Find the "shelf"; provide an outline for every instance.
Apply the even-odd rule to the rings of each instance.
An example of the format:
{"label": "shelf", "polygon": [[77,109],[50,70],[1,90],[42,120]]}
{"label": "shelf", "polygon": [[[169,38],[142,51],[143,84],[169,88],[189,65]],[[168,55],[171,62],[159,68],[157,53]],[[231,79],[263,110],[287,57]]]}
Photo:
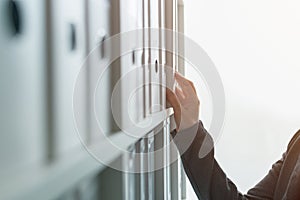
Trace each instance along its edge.
{"label": "shelf", "polygon": [[[111,141],[117,146],[123,149],[127,149],[131,144],[133,144],[148,133],[154,129],[162,122],[173,114],[173,109],[170,109],[170,108],[163,111],[159,112],[156,113],[151,116],[152,120],[150,125],[144,128],[138,128],[134,127],[130,130],[127,132],[134,133],[135,133],[134,136],[128,135],[128,133],[124,133],[123,131],[118,132],[116,135],[112,135],[110,138]],[[140,124],[146,124],[148,120],[147,118],[146,120],[141,122]]]}

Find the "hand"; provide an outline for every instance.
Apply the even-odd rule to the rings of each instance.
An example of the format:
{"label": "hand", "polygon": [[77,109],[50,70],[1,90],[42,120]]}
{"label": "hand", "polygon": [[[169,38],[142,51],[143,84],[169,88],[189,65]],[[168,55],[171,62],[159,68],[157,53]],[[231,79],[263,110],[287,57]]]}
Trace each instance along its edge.
{"label": "hand", "polygon": [[181,88],[177,87],[175,89],[175,94],[171,90],[167,88],[167,101],[170,103],[174,110],[174,116],[176,124],[176,130],[179,131],[189,128],[198,123],[199,110],[200,102],[197,96],[195,88],[192,82],[182,76],[178,73],[175,73],[175,79]]}

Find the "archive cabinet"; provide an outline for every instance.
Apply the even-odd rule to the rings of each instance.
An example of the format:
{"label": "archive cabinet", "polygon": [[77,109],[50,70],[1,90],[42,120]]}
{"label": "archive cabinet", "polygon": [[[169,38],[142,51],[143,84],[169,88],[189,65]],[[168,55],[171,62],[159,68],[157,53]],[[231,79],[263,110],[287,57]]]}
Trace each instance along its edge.
{"label": "archive cabinet", "polygon": [[[2,137],[0,141],[0,199],[23,199],[92,200],[121,199],[130,200],[179,199],[184,196],[184,176],[179,160],[171,164],[172,156],[178,157],[177,150],[170,147],[170,132],[174,127],[172,109],[166,107],[166,86],[174,86],[173,72],[177,70],[184,73],[184,62],[177,57],[176,52],[184,48],[184,43],[179,43],[176,34],[167,35],[165,29],[172,31],[183,31],[183,1],[166,0],[0,0],[0,93],[1,97],[0,110],[0,131]],[[117,96],[113,100],[113,95],[118,85]],[[137,135],[130,135],[132,127]],[[116,117],[111,111],[116,108]],[[121,148],[113,148],[112,143]],[[108,167],[117,166],[119,170]],[[125,148],[129,153],[124,153]]]}

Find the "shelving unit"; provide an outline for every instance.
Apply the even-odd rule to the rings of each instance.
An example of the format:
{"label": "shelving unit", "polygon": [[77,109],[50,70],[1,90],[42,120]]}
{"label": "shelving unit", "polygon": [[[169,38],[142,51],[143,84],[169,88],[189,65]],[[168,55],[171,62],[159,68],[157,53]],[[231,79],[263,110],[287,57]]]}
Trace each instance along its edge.
{"label": "shelving unit", "polygon": [[[165,149],[160,156],[154,156],[150,153],[169,144],[171,139],[169,133],[175,126],[172,119],[173,110],[166,107],[165,89],[158,84],[166,84],[171,75],[165,72],[165,66],[170,66],[184,74],[184,68],[175,55],[165,50],[167,40],[161,29],[167,28],[176,31],[182,31],[183,2],[175,0],[138,0],[127,2],[119,0],[2,0],[0,4],[0,20],[1,29],[0,34],[0,79],[1,111],[0,115],[1,123],[0,130],[2,138],[0,142],[0,199],[6,200],[17,199],[27,200],[54,199],[61,200],[130,199],[167,199],[178,200],[184,198],[184,175],[179,160],[168,166],[171,154],[178,156],[176,149]],[[132,42],[132,51],[126,56],[122,56],[114,62],[101,83],[101,90],[95,89],[98,78],[99,67],[109,59],[112,54],[121,51],[122,46],[127,44],[122,41],[112,49],[99,45],[110,37],[125,31],[130,31],[143,28],[143,35],[136,40],[144,40],[141,48]],[[111,95],[117,81],[130,70],[136,70],[136,79],[129,83],[122,83],[120,99],[116,101],[119,107],[121,127],[115,121],[110,110]],[[74,120],[73,94],[76,77],[84,60],[87,67],[80,81],[79,99],[74,99],[79,106],[78,113],[79,119]],[[130,89],[141,83],[147,84],[129,105],[125,100]],[[98,121],[93,117],[97,113],[105,135],[99,135]],[[128,105],[133,112],[134,126],[128,121]],[[165,163],[166,167],[153,171],[154,167],[160,162]],[[119,171],[106,166],[109,163],[128,171]],[[147,48],[152,41],[156,42],[159,49]],[[181,47],[173,37],[174,51]],[[101,104],[94,107],[95,97],[100,99]],[[96,51],[95,56],[88,57],[91,50]],[[155,28],[160,31],[153,32],[148,28]],[[129,151],[128,157],[123,151]],[[141,156],[137,153],[143,153],[147,156]],[[134,169],[140,173],[131,173]],[[139,125],[146,127],[138,129]],[[127,134],[134,132],[134,136]]]}

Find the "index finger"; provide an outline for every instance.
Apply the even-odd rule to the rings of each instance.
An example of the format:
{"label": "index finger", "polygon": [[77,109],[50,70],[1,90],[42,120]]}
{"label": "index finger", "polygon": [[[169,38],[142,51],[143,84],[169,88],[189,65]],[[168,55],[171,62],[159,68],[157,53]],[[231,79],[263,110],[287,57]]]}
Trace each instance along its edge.
{"label": "index finger", "polygon": [[175,78],[178,83],[182,89],[182,91],[183,91],[185,95],[194,95],[192,94],[196,95],[196,90],[192,82],[184,77],[178,73],[175,73]]}

